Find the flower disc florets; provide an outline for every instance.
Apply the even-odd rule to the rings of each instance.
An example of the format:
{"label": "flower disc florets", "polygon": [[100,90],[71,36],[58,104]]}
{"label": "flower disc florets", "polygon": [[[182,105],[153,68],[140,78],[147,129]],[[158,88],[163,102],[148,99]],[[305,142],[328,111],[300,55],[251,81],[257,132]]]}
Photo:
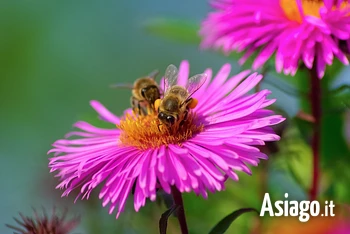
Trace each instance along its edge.
{"label": "flower disc florets", "polygon": [[[299,22],[297,23],[302,23],[303,18],[300,12],[300,8],[295,0],[280,0],[280,3],[281,7],[289,20],[293,20]],[[320,12],[321,8],[325,7],[325,4],[323,0],[302,0],[300,5],[303,11],[303,14],[307,16],[311,16],[316,17],[320,19],[321,17]],[[342,10],[346,9],[349,5],[347,1],[344,1],[339,4],[338,9]],[[333,5],[332,10],[334,10],[337,8]]]}
{"label": "flower disc florets", "polygon": [[196,134],[200,133],[204,128],[203,124],[199,123],[198,119],[194,113],[190,112],[187,119],[185,120],[181,126],[169,128],[162,124],[158,119],[156,114],[142,115],[129,114],[123,119],[119,122],[121,123],[116,125],[121,131],[119,139],[121,145],[126,146],[133,146],[139,149],[144,150],[151,148],[155,149],[163,145],[167,146],[170,144],[179,145],[180,147],[182,143],[191,138]]}

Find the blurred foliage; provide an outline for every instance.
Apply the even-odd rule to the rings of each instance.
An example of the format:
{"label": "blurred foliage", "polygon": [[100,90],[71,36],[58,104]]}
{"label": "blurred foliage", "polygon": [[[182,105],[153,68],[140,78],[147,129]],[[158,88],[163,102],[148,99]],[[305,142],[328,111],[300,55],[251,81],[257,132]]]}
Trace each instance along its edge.
{"label": "blurred foliage", "polygon": [[188,21],[175,19],[155,19],[150,21],[145,24],[145,28],[149,33],[173,40],[177,42],[194,44],[197,45],[200,43],[200,38],[197,32],[199,29],[198,25],[194,23]]}

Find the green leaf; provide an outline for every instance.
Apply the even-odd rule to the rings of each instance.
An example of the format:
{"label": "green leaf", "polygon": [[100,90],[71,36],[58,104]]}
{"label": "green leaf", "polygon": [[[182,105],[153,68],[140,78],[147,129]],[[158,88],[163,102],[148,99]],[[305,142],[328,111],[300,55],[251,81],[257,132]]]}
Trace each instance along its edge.
{"label": "green leaf", "polygon": [[330,81],[334,81],[339,75],[344,68],[345,67],[338,59],[334,59],[332,64],[331,66],[327,66],[325,72],[325,76],[321,79],[328,79]]}
{"label": "green leaf", "polygon": [[265,76],[263,82],[272,86],[278,89],[286,94],[290,96],[297,97],[301,93],[303,93],[299,90],[294,86],[293,86],[289,83],[281,79],[276,78],[278,77]]}
{"label": "green leaf", "polygon": [[300,129],[295,125],[295,121],[291,121],[291,123],[285,131],[281,140],[279,143],[279,147],[280,151],[273,157],[273,161],[270,161],[269,176],[268,180],[269,184],[269,191],[272,200],[278,199],[286,193],[290,194],[290,198],[297,200],[303,200],[307,199],[305,191],[310,187],[312,158],[310,146],[302,139]]}
{"label": "green leaf", "polygon": [[348,147],[343,134],[344,128],[344,117],[340,114],[325,114],[323,117],[321,131],[322,131],[321,138],[321,148],[323,163],[324,168],[329,168],[330,163],[341,161],[344,163],[349,163],[350,155]]}
{"label": "green leaf", "polygon": [[174,205],[171,207],[162,214],[160,219],[159,222],[159,230],[160,234],[166,234],[167,230],[167,227],[168,219],[172,213],[176,211],[177,210],[179,206]]}
{"label": "green leaf", "polygon": [[154,19],[145,23],[145,29],[151,34],[164,38],[173,40],[179,42],[183,43],[199,45],[200,41],[200,38],[198,34],[199,26],[197,23],[192,22],[184,20],[172,19]]}
{"label": "green leaf", "polygon": [[344,66],[339,62],[335,62],[333,66],[327,68],[325,75],[321,81],[322,87],[322,107],[323,111],[321,131],[321,144],[322,164],[325,169],[328,169],[330,163],[337,162],[349,163],[350,153],[345,140],[343,130],[344,132],[344,117],[342,111],[333,111],[336,110],[341,110],[341,105],[345,103],[350,94],[346,93],[334,96],[331,91],[332,81],[339,73]]}
{"label": "green leaf", "polygon": [[240,216],[245,213],[250,212],[254,212],[259,213],[256,209],[252,208],[243,208],[233,212],[225,217],[220,221],[215,226],[209,233],[210,234],[221,234],[225,233],[230,226],[233,221],[234,221]]}
{"label": "green leaf", "polygon": [[160,205],[163,202],[166,207],[166,208],[170,209],[173,206],[174,202],[173,197],[172,195],[167,193],[162,190],[159,190],[157,193],[157,199],[158,197],[157,201],[158,201]]}
{"label": "green leaf", "polygon": [[328,106],[325,110],[326,113],[333,114],[341,114],[349,110],[350,108],[350,86],[348,85],[342,85],[335,89],[330,91],[329,94],[326,95],[327,99],[332,100],[328,102]]}

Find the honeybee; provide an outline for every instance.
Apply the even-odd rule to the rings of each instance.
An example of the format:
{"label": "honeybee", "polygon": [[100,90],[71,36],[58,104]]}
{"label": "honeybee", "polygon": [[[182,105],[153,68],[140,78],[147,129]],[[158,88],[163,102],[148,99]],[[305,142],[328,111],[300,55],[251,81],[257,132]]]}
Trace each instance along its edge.
{"label": "honeybee", "polygon": [[131,104],[132,108],[134,112],[140,115],[146,115],[150,113],[154,113],[155,110],[154,105],[155,101],[160,98],[161,94],[160,89],[155,79],[159,72],[157,69],[145,77],[139,78],[135,81],[133,85],[129,84],[115,84],[110,87],[117,88],[128,88],[132,89]]}
{"label": "honeybee", "polygon": [[157,99],[155,103],[155,107],[158,112],[158,118],[161,122],[169,128],[175,126],[175,129],[182,125],[184,121],[186,121],[188,114],[191,109],[195,108],[198,102],[196,99],[192,98],[192,96],[204,83],[207,77],[207,74],[198,74],[191,77],[188,81],[186,87],[184,87],[177,85],[178,69],[173,65],[169,65],[166,70],[164,80],[164,87],[165,93],[163,99]]}

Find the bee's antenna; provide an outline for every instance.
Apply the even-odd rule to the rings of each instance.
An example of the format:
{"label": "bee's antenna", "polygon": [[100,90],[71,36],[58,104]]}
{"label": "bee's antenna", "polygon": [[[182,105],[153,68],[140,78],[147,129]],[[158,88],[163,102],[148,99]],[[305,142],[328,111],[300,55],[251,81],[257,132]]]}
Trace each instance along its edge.
{"label": "bee's antenna", "polygon": [[134,86],[131,84],[112,84],[108,86],[111,88],[121,88],[134,89]]}

